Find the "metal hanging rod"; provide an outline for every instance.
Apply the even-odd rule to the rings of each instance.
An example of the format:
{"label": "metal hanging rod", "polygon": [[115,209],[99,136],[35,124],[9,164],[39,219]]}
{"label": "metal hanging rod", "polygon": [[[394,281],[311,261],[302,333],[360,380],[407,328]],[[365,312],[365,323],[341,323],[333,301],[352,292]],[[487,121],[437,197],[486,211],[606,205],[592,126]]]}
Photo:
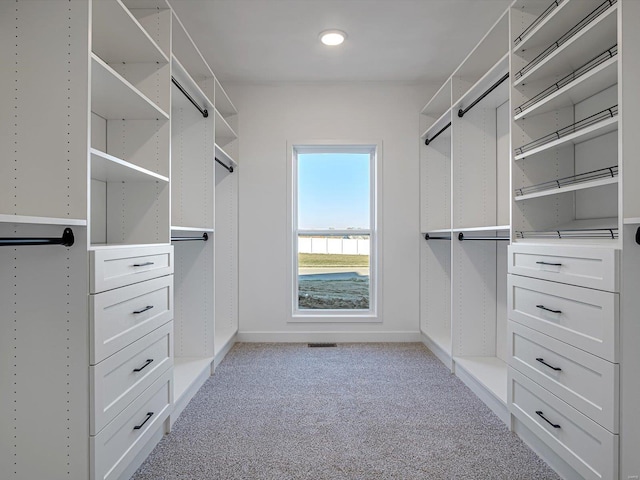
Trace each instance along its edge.
{"label": "metal hanging rod", "polygon": [[451,126],[451,122],[450,122],[439,131],[430,139],[425,139],[425,145],[428,145],[434,140],[447,129]]}
{"label": "metal hanging rod", "polygon": [[508,72],[490,87],[480,96],[465,109],[459,109],[458,113],[458,117],[462,118],[462,117],[478,103],[481,101],[493,91],[500,85],[510,77]]}
{"label": "metal hanging rod", "polygon": [[172,75],[171,81],[185,96],[196,108],[203,116],[203,117],[207,118],[209,114],[207,108],[203,109],[174,77]]}
{"label": "metal hanging rod", "polygon": [[204,232],[202,236],[198,237],[171,237],[171,241],[173,242],[182,241],[207,241],[209,238],[208,233]]}
{"label": "metal hanging rod", "polygon": [[467,241],[471,240],[476,241],[510,241],[510,237],[465,237],[462,231],[458,235],[458,240],[461,241]]}
{"label": "metal hanging rod", "polygon": [[425,240],[429,241],[430,240],[451,240],[451,237],[449,236],[433,236],[428,233],[427,232],[424,236]]}
{"label": "metal hanging rod", "polygon": [[214,157],[216,162],[218,163],[226,169],[227,169],[229,173],[233,173],[234,171],[234,169],[232,165],[227,165],[216,157]]}
{"label": "metal hanging rod", "polygon": [[63,232],[62,237],[56,238],[0,238],[0,246],[24,246],[47,245],[62,245],[66,247],[71,247],[74,243],[74,235],[72,229],[66,227]]}

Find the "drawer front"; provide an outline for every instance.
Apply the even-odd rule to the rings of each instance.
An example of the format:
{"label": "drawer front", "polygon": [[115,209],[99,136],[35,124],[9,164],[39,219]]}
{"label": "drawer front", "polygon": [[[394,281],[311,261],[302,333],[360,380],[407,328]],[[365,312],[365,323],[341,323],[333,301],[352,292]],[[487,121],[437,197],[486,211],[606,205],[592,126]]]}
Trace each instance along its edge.
{"label": "drawer front", "polygon": [[510,319],[607,360],[616,363],[617,358],[619,299],[618,294],[583,288],[514,275],[508,275],[508,314]]}
{"label": "drawer front", "polygon": [[619,250],[608,248],[600,248],[584,246],[570,246],[526,245],[514,244],[509,247],[509,258],[508,269],[509,273],[527,276],[596,289],[614,292],[619,291],[618,271]]}
{"label": "drawer front", "polygon": [[89,296],[90,304],[90,335],[91,341],[90,364],[96,364],[164,324],[173,319],[173,274],[129,286]]}
{"label": "drawer front", "polygon": [[618,437],[594,422],[514,369],[509,367],[509,405],[511,413],[561,457],[585,479],[617,479]]}
{"label": "drawer front", "polygon": [[90,251],[91,270],[90,275],[90,293],[97,293],[132,284],[173,273],[173,247],[169,245],[154,246],[101,249]]}
{"label": "drawer front", "polygon": [[508,348],[510,365],[593,420],[613,433],[618,433],[618,405],[619,365],[607,361],[514,322],[509,322],[509,335]]}
{"label": "drawer front", "polygon": [[173,365],[173,324],[171,322],[154,331],[133,344],[94,366],[90,366],[92,410],[90,426],[92,435],[97,434],[127,406],[162,374]]}
{"label": "drawer front", "polygon": [[123,472],[152,436],[168,417],[171,412],[173,384],[171,368],[159,378],[132,403],[96,436],[90,437],[91,459],[91,480],[118,480]]}

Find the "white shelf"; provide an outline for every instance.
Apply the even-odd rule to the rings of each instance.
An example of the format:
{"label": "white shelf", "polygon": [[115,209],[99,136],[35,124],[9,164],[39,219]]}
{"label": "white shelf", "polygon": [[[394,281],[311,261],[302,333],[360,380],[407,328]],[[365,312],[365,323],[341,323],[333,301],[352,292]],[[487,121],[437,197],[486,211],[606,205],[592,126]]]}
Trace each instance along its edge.
{"label": "white shelf", "polygon": [[235,168],[238,166],[238,163],[227,153],[217,144],[215,144],[215,157],[222,161],[224,163]]}
{"label": "white shelf", "polygon": [[624,224],[627,225],[631,225],[640,224],[640,217],[625,217],[624,220]]}
{"label": "white shelf", "polygon": [[[472,86],[462,96],[456,103],[452,110],[456,116],[458,109],[468,106],[486,91],[509,71],[509,54],[507,53],[494,65]],[[480,102],[486,106],[490,106],[495,109],[509,99],[509,82],[506,80],[486,97]]]}
{"label": "white shelf", "polygon": [[120,249],[137,248],[156,247],[162,245],[171,245],[171,242],[160,242],[156,243],[144,243],[146,244],[130,243],[127,244],[123,243],[111,243],[107,244],[103,243],[97,243],[91,244],[88,248],[88,250],[101,250]]}
{"label": "white shelf", "polygon": [[521,160],[568,143],[578,144],[614,131],[618,129],[618,115],[609,118],[571,134],[545,144],[521,154],[515,156],[513,160]]}
{"label": "white shelf", "polygon": [[521,50],[547,46],[550,40],[554,41],[559,38],[573,27],[601,4],[603,0],[565,0],[557,7],[538,25],[521,40],[513,49],[514,53]]}
{"label": "white shelf", "polygon": [[515,116],[514,120],[519,120],[535,114],[536,115],[556,110],[565,107],[574,105],[617,83],[617,55],[587,73],[545,98]]}
{"label": "white shelf", "polygon": [[560,47],[528,72],[512,83],[516,87],[546,77],[569,72],[568,68],[573,69],[578,67],[593,57],[594,53],[598,52],[615,44],[617,40],[617,16],[618,6],[614,5]]}
{"label": "white shelf", "polygon": [[91,58],[91,111],[103,118],[108,120],[113,119],[124,120],[139,119],[168,119],[169,115],[160,108],[102,60],[92,53]]}
{"label": "white shelf", "polygon": [[213,79],[214,75],[198,48],[196,46],[191,37],[186,31],[181,21],[173,11],[172,34],[172,51],[192,78],[198,82],[204,79],[209,78]]}
{"label": "white shelf", "polygon": [[231,127],[226,120],[220,113],[217,109],[214,109],[215,113],[215,133],[216,143],[224,145],[236,139],[237,135]]}
{"label": "white shelf", "polygon": [[514,197],[515,202],[522,201],[535,198],[544,197],[561,194],[569,192],[593,188],[618,183],[618,177],[600,179],[569,185],[559,188],[546,190]]}
{"label": "white shelf", "polygon": [[[429,126],[421,136],[421,138],[425,140],[430,137],[434,135],[449,123],[452,121],[451,117],[452,111],[450,108],[442,114],[436,121]],[[450,136],[450,129],[448,132],[444,132],[440,135]]]}
{"label": "white shelf", "polygon": [[456,369],[461,368],[474,378],[488,390],[505,405],[507,404],[507,388],[508,384],[507,377],[507,364],[502,360],[496,357],[476,356],[478,357],[454,357]]}
{"label": "white shelf", "polygon": [[235,115],[238,113],[237,110],[226,93],[219,81],[215,78],[215,92],[214,96],[215,104],[215,108],[220,112],[223,117],[227,117]]}
{"label": "white shelf", "polygon": [[208,227],[194,227],[178,226],[172,225],[170,228],[172,232],[202,232],[213,233],[215,229]]}
{"label": "white shelf", "polygon": [[81,219],[62,218],[54,217],[44,217],[20,215],[0,214],[0,223],[17,224],[27,224],[48,225],[71,226],[86,226],[88,221]]}
{"label": "white shelf", "polygon": [[128,63],[168,63],[169,59],[120,0],[101,0],[93,2],[92,9],[93,20],[92,25],[92,50],[102,59],[107,62]]}
{"label": "white shelf", "polygon": [[[174,54],[172,57],[172,75],[181,85],[194,99],[202,108],[206,109],[211,113],[214,109],[214,104],[186,70]],[[185,108],[195,108],[182,92],[181,93],[174,84],[172,95],[172,107]]]}
{"label": "white shelf", "polygon": [[451,333],[446,331],[440,332],[422,332],[436,345],[443,351],[450,356],[452,351],[451,338]]}
{"label": "white shelf", "polygon": [[451,78],[449,78],[438,90],[423,108],[421,114],[437,118],[442,116],[451,106]]}
{"label": "white shelf", "polygon": [[99,180],[103,182],[123,182],[127,181],[136,182],[160,182],[169,183],[169,178],[135,165],[91,147],[90,151],[91,155],[91,178],[95,180]]}
{"label": "white shelf", "polygon": [[501,225],[497,226],[485,226],[475,227],[455,228],[451,230],[456,233],[461,232],[487,232],[510,231],[510,225]]}
{"label": "white shelf", "polygon": [[436,233],[451,233],[453,229],[449,228],[445,228],[443,229],[430,229],[423,232],[422,231],[422,235]]}
{"label": "white shelf", "polygon": [[174,357],[174,403],[178,403],[189,388],[198,378],[201,374],[210,369],[215,357]]}

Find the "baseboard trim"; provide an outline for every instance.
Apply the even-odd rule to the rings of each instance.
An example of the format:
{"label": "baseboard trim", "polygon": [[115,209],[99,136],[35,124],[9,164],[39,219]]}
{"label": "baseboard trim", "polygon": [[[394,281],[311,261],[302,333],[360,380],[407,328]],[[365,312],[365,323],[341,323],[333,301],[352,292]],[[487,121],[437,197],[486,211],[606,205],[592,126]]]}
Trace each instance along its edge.
{"label": "baseboard trim", "polygon": [[510,425],[510,413],[507,405],[498,398],[488,389],[473,376],[462,367],[461,367],[456,364],[455,373],[457,377],[461,379],[470,390],[486,405],[492,410],[495,415],[499,418],[508,426]]}
{"label": "baseboard trim", "polygon": [[211,375],[212,371],[211,367],[208,367],[202,371],[194,380],[179,399],[174,399],[174,405],[170,417],[170,425],[172,426],[179,417],[182,412],[195,395]]}
{"label": "baseboard trim", "polygon": [[425,334],[422,332],[420,332],[421,337],[420,341],[451,371],[453,370],[453,364],[451,355],[440,347],[435,343]]}
{"label": "baseboard trim", "polygon": [[220,364],[237,341],[238,333],[235,333],[224,345],[216,354],[214,358],[213,367],[214,371]]}
{"label": "baseboard trim", "polygon": [[413,343],[422,341],[419,332],[340,332],[333,331],[320,332],[239,332],[237,336],[237,342],[258,343],[307,343],[311,342],[326,343]]}

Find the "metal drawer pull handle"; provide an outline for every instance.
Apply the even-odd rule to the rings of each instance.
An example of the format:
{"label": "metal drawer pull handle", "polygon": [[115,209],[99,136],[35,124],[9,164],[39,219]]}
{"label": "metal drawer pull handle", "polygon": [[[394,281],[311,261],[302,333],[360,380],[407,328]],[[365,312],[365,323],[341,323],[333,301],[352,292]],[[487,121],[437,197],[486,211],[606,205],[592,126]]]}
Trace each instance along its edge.
{"label": "metal drawer pull handle", "polygon": [[558,367],[555,367],[545,362],[543,358],[536,358],[536,362],[537,361],[550,368],[553,370],[557,371],[561,371],[562,369]]}
{"label": "metal drawer pull handle", "polygon": [[146,418],[140,425],[134,426],[134,430],[138,430],[142,428],[147,421],[154,415],[154,412],[148,412]]}
{"label": "metal drawer pull handle", "polygon": [[542,309],[546,311],[558,314],[560,314],[563,312],[560,310],[556,310],[550,309],[542,305],[536,305],[537,308]]}
{"label": "metal drawer pull handle", "polygon": [[134,264],[133,263],[133,267],[141,267],[145,266],[154,265],[154,262],[144,262],[146,263]]}
{"label": "metal drawer pull handle", "polygon": [[151,363],[153,362],[153,359],[147,359],[145,364],[141,367],[134,369],[133,372],[139,372],[143,370],[145,368]]}
{"label": "metal drawer pull handle", "polygon": [[549,424],[555,428],[561,428],[561,426],[557,424],[555,424],[548,420],[544,415],[542,411],[536,411],[537,416],[538,415]]}
{"label": "metal drawer pull handle", "polygon": [[149,305],[140,310],[132,312],[134,314],[140,314],[149,310],[155,307],[151,306],[153,305]]}
{"label": "metal drawer pull handle", "polygon": [[562,266],[562,264],[560,263],[552,263],[541,261],[537,261],[536,264],[544,265],[555,266]]}

